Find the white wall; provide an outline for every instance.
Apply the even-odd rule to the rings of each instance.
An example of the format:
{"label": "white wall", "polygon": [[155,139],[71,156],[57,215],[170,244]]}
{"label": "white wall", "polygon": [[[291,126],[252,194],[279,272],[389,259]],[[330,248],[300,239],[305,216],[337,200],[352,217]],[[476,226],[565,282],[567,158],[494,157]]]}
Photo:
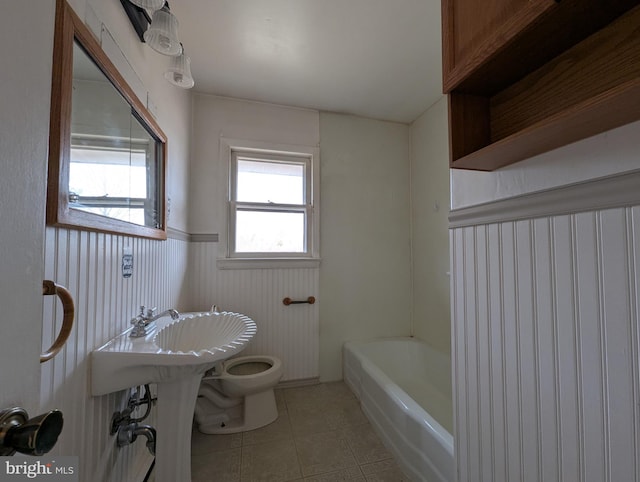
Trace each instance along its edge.
{"label": "white wall", "polygon": [[[637,262],[639,249],[638,208],[632,204],[612,209],[603,209],[566,215],[544,216],[514,221],[507,204],[502,215],[506,221],[452,228],[452,307],[456,461],[459,481],[549,481],[586,480],[603,481],[636,480],[640,477],[638,461],[638,372],[638,289],[640,278]],[[474,206],[474,214],[497,211],[492,201],[574,184],[587,180],[640,169],[640,123],[636,122],[490,173],[452,170],[452,207],[459,208]],[[573,198],[591,202],[591,189]],[[543,203],[533,199],[532,208]]]}
{"label": "white wall", "polygon": [[[51,455],[77,455],[80,461],[80,480],[140,482],[152,461],[141,438],[136,444],[121,449],[117,448],[115,437],[109,434],[112,413],[122,410],[128,397],[128,390],[98,397],[90,395],[90,352],[129,327],[129,321],[137,312],[140,305],[156,306],[161,310],[168,307],[185,308],[184,293],[188,255],[188,243],[173,239],[158,241],[48,227],[46,231],[45,276],[68,288],[75,301],[76,314],[73,329],[63,351],[51,361],[41,366],[41,406],[43,411],[56,407],[63,411],[66,425]],[[42,342],[43,347],[50,346],[61,324],[61,313],[54,314],[55,300],[47,296],[44,307]],[[131,248],[133,255],[133,274],[131,278],[123,278],[121,267],[122,253],[125,246]],[[155,410],[144,423],[155,425]]]}
{"label": "white wall", "polygon": [[[113,436],[108,435],[113,410],[122,408],[128,394],[122,392],[102,397],[91,397],[88,391],[90,351],[125,329],[140,304],[153,305],[160,309],[172,307],[185,308],[180,287],[185,287],[188,246],[186,242],[173,239],[164,242],[47,227],[45,244],[41,235],[37,266],[45,273],[38,275],[69,287],[76,303],[76,318],[72,334],[64,350],[52,361],[42,366],[40,380],[40,406],[42,411],[57,407],[64,412],[65,428],[53,454],[80,456],[80,480],[113,481],[140,480],[137,470],[145,470],[139,462],[150,462],[143,442],[118,450]],[[144,46],[136,36],[119,2],[105,2],[97,0],[74,0],[70,3],[82,20],[90,26],[107,54],[132,86],[143,103],[148,104],[168,138],[167,194],[172,200],[168,227],[185,232],[187,224],[186,204],[188,161],[189,157],[190,93],[177,88],[165,81],[162,74],[168,60]],[[32,66],[44,66],[47,72],[40,72],[37,77],[43,79],[42,84],[32,90],[40,95],[20,95],[20,110],[27,112],[34,122],[46,123],[38,129],[20,125],[22,135],[47,140],[53,34],[53,0],[31,6],[29,14],[19,26],[25,31],[33,29],[33,19],[42,16],[49,27],[46,45],[36,45],[41,53],[29,57],[29,67],[22,68],[22,75],[33,79]],[[59,328],[61,317],[51,298],[44,301],[40,296],[37,334],[32,341],[46,349]],[[44,233],[44,189],[31,186],[30,203],[40,214],[35,225]],[[132,278],[124,279],[121,273],[121,259],[124,246],[131,246],[134,254],[134,273]],[[29,157],[21,165],[23,172],[45,172],[47,160],[41,155]],[[25,43],[29,44],[34,37],[30,34]],[[13,269],[21,274],[25,268]]]}
{"label": "white wall", "polygon": [[446,97],[443,97],[410,125],[411,164],[411,223],[412,243],[413,335],[425,341],[444,353],[450,353],[451,339],[449,281],[449,254],[448,221],[450,193],[449,187],[447,105]]}
{"label": "white wall", "polygon": [[640,168],[640,156],[638,152],[638,143],[633,141],[640,131],[640,122],[636,122],[534,157],[492,172],[465,171],[455,169],[451,171],[452,196],[451,201],[452,209],[462,208],[496,200],[556,187]]}
{"label": "white wall", "polygon": [[[344,115],[196,94],[193,101],[193,124],[189,231],[204,238],[192,244],[190,267],[190,305],[193,310],[208,309],[214,302],[224,309],[246,312],[258,322],[258,334],[247,351],[276,354],[285,361],[285,380],[320,377],[321,381],[341,379],[341,346],[348,339],[382,336],[407,336],[410,332],[411,301],[409,208],[409,129],[406,125],[377,121]],[[241,139],[287,145],[320,146],[321,269],[219,269],[215,259],[225,256],[228,176],[228,160],[220,157],[220,139]],[[311,294],[319,299],[314,306],[301,305],[284,309],[281,299],[286,296],[305,298]],[[215,242],[211,236],[217,234],[220,242]],[[446,205],[447,195],[441,201]]]}
{"label": "white wall", "polygon": [[320,288],[322,295],[320,319],[320,374],[323,381],[342,379],[342,346],[345,341],[385,336],[408,336],[410,332],[410,297],[409,170],[409,129],[406,125],[378,121],[340,114],[322,113],[320,117],[321,149],[321,197],[322,201],[321,232],[322,263],[320,273]]}
{"label": "white wall", "polygon": [[[189,233],[206,234],[218,233],[222,239],[226,234],[226,213],[228,182],[228,159],[220,159],[220,138],[265,142],[282,145],[318,147],[319,143],[319,115],[317,111],[221,97],[196,93],[193,97],[193,128],[191,133],[192,157],[190,172]],[[226,255],[222,251],[219,256]]]}
{"label": "white wall", "polygon": [[[197,242],[191,243],[189,294],[189,305],[191,310],[207,310],[215,303],[223,310],[242,312],[253,318],[258,326],[257,334],[243,354],[268,354],[277,356],[282,360],[284,369],[283,381],[318,378],[318,313],[322,303],[318,283],[319,269],[311,267],[285,267],[254,269],[220,269],[216,260],[226,256],[228,183],[229,160],[220,151],[221,140],[228,141],[232,139],[276,145],[285,150],[303,146],[317,148],[319,141],[319,115],[317,111],[199,94],[193,96],[193,120],[189,223],[189,231],[199,236]],[[314,295],[319,301],[314,305],[294,305],[287,307],[281,302],[285,297],[304,299]]]}
{"label": "white wall", "polygon": [[640,210],[637,206],[456,228],[451,231],[452,257],[452,305],[454,325],[454,406],[457,473],[459,482],[568,481],[613,482],[639,480],[638,454],[640,413],[638,328],[640,271],[637,261],[640,254]]}

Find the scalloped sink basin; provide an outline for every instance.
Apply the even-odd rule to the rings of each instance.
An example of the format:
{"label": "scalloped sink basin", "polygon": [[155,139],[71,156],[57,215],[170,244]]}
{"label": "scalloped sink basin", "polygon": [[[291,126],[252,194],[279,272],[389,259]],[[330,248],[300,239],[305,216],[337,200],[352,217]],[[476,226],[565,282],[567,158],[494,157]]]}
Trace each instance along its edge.
{"label": "scalloped sink basin", "polygon": [[[243,348],[256,332],[255,323],[246,316],[235,313],[224,312],[226,313],[214,313],[189,315],[185,318],[169,324],[156,333],[154,343],[162,350],[168,353],[179,354],[190,354],[203,357],[210,356],[215,356],[216,352],[234,353]],[[214,344],[210,344],[212,340],[216,340]]]}
{"label": "scalloped sink basin", "polygon": [[92,374],[91,381],[92,395],[97,396],[148,383],[160,383],[183,378],[189,375],[202,374],[217,362],[228,358],[244,349],[257,331],[255,321],[242,314],[227,312],[219,313],[198,313],[183,315],[178,321],[168,318],[158,319],[145,337],[131,338],[128,330],[92,352],[91,367]]}

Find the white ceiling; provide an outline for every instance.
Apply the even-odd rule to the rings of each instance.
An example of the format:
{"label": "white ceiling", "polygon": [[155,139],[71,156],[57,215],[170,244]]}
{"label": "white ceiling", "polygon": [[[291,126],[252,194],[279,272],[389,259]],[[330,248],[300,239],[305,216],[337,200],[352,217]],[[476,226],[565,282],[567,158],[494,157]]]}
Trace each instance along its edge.
{"label": "white ceiling", "polygon": [[192,71],[195,81],[194,91],[238,98],[352,114],[379,119],[403,122],[412,122],[441,96],[441,51],[440,0],[172,0],[169,5],[179,22],[179,37],[192,61]]}

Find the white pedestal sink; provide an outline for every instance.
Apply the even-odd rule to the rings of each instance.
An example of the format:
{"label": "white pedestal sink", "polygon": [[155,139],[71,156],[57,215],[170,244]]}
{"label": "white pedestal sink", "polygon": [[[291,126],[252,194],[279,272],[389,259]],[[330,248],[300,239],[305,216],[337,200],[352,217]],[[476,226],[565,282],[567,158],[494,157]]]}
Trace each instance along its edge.
{"label": "white pedestal sink", "polygon": [[160,319],[145,337],[131,338],[128,330],[91,353],[91,394],[97,396],[149,383],[157,384],[157,431],[155,477],[156,482],[191,482],[190,459],[192,416],[202,375],[216,363],[242,351],[256,333],[256,324],[249,318],[238,313],[222,312],[190,314],[178,320]]}

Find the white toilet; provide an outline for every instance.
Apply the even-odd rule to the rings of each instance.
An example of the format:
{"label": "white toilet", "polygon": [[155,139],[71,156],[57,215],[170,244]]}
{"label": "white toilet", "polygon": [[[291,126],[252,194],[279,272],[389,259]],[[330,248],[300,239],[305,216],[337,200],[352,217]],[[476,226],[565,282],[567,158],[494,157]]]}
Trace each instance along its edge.
{"label": "white toilet", "polygon": [[225,434],[253,430],[269,424],[276,420],[278,416],[274,392],[274,388],[282,376],[283,371],[281,362],[277,357],[256,355],[233,358],[222,362],[206,373],[201,384],[195,409],[195,420],[200,432],[210,434]]}

